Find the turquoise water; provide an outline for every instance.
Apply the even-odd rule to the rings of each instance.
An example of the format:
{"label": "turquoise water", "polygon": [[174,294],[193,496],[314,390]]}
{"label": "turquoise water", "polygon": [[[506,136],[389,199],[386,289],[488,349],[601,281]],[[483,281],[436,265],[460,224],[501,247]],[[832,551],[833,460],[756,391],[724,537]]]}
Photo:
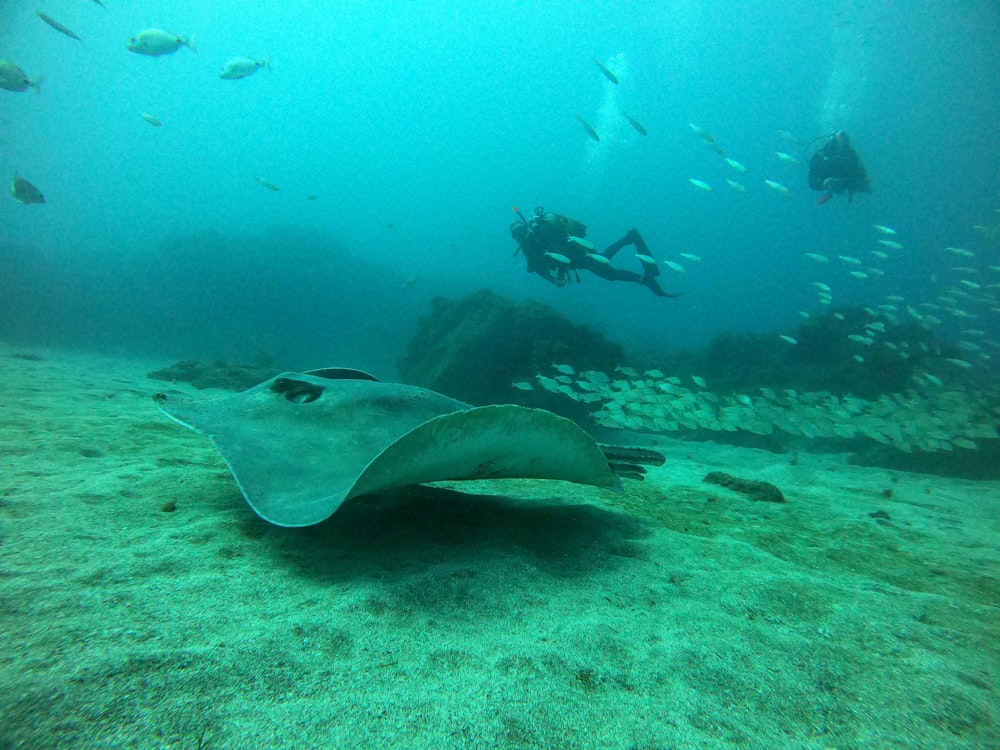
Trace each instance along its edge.
{"label": "turquoise water", "polygon": [[[719,330],[790,330],[801,311],[819,313],[812,280],[828,282],[837,304],[874,304],[890,294],[930,302],[954,281],[944,246],[970,248],[977,268],[997,261],[997,248],[971,229],[995,218],[1000,158],[997,59],[1000,19],[997,3],[920,2],[897,8],[874,3],[650,2],[629,4],[529,3],[132,3],[110,0],[53,6],[45,11],[82,38],[80,43],[43,24],[32,5],[5,5],[0,16],[0,55],[42,80],[40,95],[0,91],[0,171],[29,178],[47,196],[43,206],[0,200],[0,335],[16,342],[89,344],[126,353],[250,357],[263,350],[292,365],[339,363],[390,369],[431,297],[488,288],[509,296],[537,298],[637,350],[703,345]],[[507,231],[512,203],[529,212],[537,203],[584,221],[595,244],[605,246],[636,225],[660,260],[685,252],[702,257],[682,274],[666,270],[664,284],[684,297],[664,301],[634,287],[589,277],[560,291],[525,273]],[[803,149],[777,135],[783,129],[806,142],[835,128],[846,128],[869,170],[873,193],[817,206],[803,167],[777,160],[775,150],[802,158]],[[836,259],[877,249],[874,223],[895,226],[904,249],[883,263],[885,276],[859,281]],[[132,35],[157,26],[194,40],[197,49],[148,58],[125,49]],[[217,77],[225,61],[240,55],[268,59],[271,69],[234,82]],[[738,175],[687,124],[707,129],[725,153],[751,170]],[[602,132],[600,144],[588,139],[576,114]],[[591,60],[613,67],[621,82],[612,85]],[[997,315],[984,309],[975,328],[996,327]],[[820,269],[802,253],[825,253],[833,264]],[[633,131],[621,111],[644,123],[648,137]],[[741,180],[751,191],[744,195],[728,188],[725,178]],[[787,185],[790,197],[767,188],[765,178]],[[689,177],[712,184],[714,194],[694,189]],[[162,128],[142,121],[140,112],[159,118]],[[618,263],[639,269],[627,250]]]}
{"label": "turquoise water", "polygon": [[[0,2],[0,58],[20,65],[41,93],[0,90],[0,176],[26,178],[46,195],[42,205],[0,201],[0,747],[824,748],[997,746],[996,492],[996,476],[1000,257],[1000,213],[1000,6],[991,0],[880,2],[347,2],[51,0],[45,5]],[[415,488],[350,502],[329,521],[305,530],[278,529],[255,517],[211,442],[162,418],[149,396],[213,397],[182,382],[147,377],[179,358],[294,370],[334,365],[362,368],[390,381],[412,340],[459,381],[499,382],[500,398],[586,417],[612,441],[660,449],[668,460],[620,494],[535,480]],[[637,226],[661,266],[668,299],[590,275],[559,290],[526,271],[508,231],[514,205],[529,214],[538,204],[581,221],[600,248]],[[461,318],[489,333],[463,350],[440,321],[417,329],[435,298],[467,299],[481,291],[543,303],[602,334],[603,363],[560,356],[550,317],[489,315],[492,303]],[[818,205],[805,171],[806,143],[842,127],[866,162],[873,192]],[[759,503],[702,479],[717,470],[779,487],[788,503]],[[150,27],[170,30],[193,45],[156,58],[128,52],[129,39]],[[218,75],[238,55],[268,63],[240,81]],[[537,372],[515,368],[514,352],[528,348]],[[41,20],[37,8],[81,38],[69,38]],[[614,264],[639,271],[630,249]]]}

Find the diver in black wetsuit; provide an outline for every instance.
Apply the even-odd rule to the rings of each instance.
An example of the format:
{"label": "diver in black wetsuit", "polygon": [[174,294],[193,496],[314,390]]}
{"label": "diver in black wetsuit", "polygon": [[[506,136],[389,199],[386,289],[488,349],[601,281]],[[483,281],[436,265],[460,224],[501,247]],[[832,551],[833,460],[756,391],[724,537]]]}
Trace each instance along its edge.
{"label": "diver in black wetsuit", "polygon": [[[585,240],[586,226],[577,221],[545,210],[540,205],[531,220],[527,220],[517,211],[519,218],[510,225],[511,236],[518,242],[518,252],[523,253],[527,263],[527,271],[538,275],[560,288],[570,281],[570,272],[574,273],[578,282],[580,268],[608,280],[635,282],[650,289],[656,296],[665,297],[680,296],[665,292],[657,281],[660,271],[647,246],[637,229],[630,229],[623,237],[600,252],[590,243]],[[612,266],[610,262],[617,252],[627,245],[633,245],[643,268],[642,274]]]}
{"label": "diver in black wetsuit", "polygon": [[851,147],[848,135],[843,131],[838,131],[828,137],[827,142],[810,157],[808,181],[811,189],[825,191],[818,201],[821,205],[831,199],[834,194],[848,193],[849,201],[853,201],[854,194],[860,192],[870,192],[870,183],[864,166],[857,152]]}

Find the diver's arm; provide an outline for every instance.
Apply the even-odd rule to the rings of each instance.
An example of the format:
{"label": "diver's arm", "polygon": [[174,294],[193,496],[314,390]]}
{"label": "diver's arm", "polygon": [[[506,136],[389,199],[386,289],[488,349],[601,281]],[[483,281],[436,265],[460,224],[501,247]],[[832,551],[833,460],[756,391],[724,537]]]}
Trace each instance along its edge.
{"label": "diver's arm", "polygon": [[565,277],[553,275],[547,270],[534,270],[532,271],[545,280],[559,288],[565,286],[566,282]]}

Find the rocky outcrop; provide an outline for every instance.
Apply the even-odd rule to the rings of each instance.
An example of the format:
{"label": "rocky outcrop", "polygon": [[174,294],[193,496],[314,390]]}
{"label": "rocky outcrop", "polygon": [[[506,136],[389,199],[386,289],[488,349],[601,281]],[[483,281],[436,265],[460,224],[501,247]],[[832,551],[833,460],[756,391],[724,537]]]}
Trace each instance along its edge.
{"label": "rocky outcrop", "polygon": [[512,388],[512,382],[530,379],[541,370],[547,371],[552,362],[570,363],[579,370],[592,369],[611,371],[623,360],[623,348],[588,327],[574,324],[550,307],[534,301],[515,302],[485,289],[455,300],[439,297],[432,300],[430,313],[420,321],[399,365],[402,382],[419,385],[477,405],[492,403],[520,403],[525,393]]}

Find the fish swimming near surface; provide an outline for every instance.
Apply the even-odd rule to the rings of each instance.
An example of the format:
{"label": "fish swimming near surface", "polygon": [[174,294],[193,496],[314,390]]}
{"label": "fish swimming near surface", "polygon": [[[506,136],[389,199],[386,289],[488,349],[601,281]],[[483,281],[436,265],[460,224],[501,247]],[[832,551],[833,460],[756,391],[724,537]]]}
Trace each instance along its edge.
{"label": "fish swimming near surface", "polygon": [[256,181],[261,185],[269,190],[276,192],[280,190],[279,186],[272,182],[264,178],[256,177]]}
{"label": "fish swimming near surface", "polygon": [[148,29],[132,37],[126,46],[128,50],[136,53],[154,57],[172,53],[176,51],[182,46],[187,46],[192,52],[196,52],[193,36],[185,38],[160,29]]}
{"label": "fish swimming near surface", "polygon": [[82,39],[68,28],[41,11],[36,11],[36,13],[41,20],[54,29],[71,38],[82,42]]}
{"label": "fish swimming near surface", "polygon": [[689,182],[695,187],[705,192],[714,192],[714,188],[707,183],[701,180],[694,178],[689,178]]}
{"label": "fish swimming near surface", "polygon": [[633,128],[640,134],[644,136],[648,134],[647,129],[643,125],[630,115],[626,113],[622,113],[624,117]]}
{"label": "fish swimming near surface", "polygon": [[577,113],[576,118],[581,124],[587,133],[590,138],[596,142],[600,142],[600,137],[594,128],[586,121],[579,115]]}
{"label": "fish swimming near surface", "polygon": [[601,62],[596,58],[593,58],[593,62],[607,79],[612,83],[618,85],[619,80],[606,65]]}
{"label": "fish swimming near surface", "polygon": [[28,78],[27,74],[14,63],[7,61],[0,61],[0,88],[15,92],[20,92],[31,88],[40,93],[41,78],[32,81]]}
{"label": "fish swimming near surface", "polygon": [[746,173],[748,170],[743,164],[736,160],[731,158],[725,158],[725,162],[731,167],[737,171],[741,173]]}
{"label": "fish swimming near surface", "polygon": [[544,255],[561,264],[567,265],[572,263],[571,259],[565,255],[553,252],[545,252]]}
{"label": "fish swimming near surface", "polygon": [[897,233],[895,229],[884,225],[872,224],[873,228],[878,232],[887,235],[896,235]]}
{"label": "fish swimming near surface", "polygon": [[44,195],[29,181],[16,175],[11,182],[11,192],[14,198],[23,204],[40,204],[45,202]]}
{"label": "fish swimming near surface", "polygon": [[259,69],[270,71],[270,66],[267,58],[262,58],[257,60],[246,57],[237,57],[231,59],[225,63],[219,75],[219,78],[229,80],[238,80],[249,76],[253,74]]}
{"label": "fish swimming near surface", "polygon": [[790,154],[786,153],[787,152],[776,151],[775,156],[780,160],[784,161],[793,165],[799,165],[801,164],[800,160]]}
{"label": "fish swimming near surface", "polygon": [[737,192],[744,193],[748,193],[749,191],[746,186],[739,182],[735,180],[730,179],[726,179],[726,182],[729,187]]}
{"label": "fish swimming near surface", "polygon": [[147,113],[140,113],[140,117],[148,123],[156,127],[162,126],[162,123],[159,119],[152,115]]}

